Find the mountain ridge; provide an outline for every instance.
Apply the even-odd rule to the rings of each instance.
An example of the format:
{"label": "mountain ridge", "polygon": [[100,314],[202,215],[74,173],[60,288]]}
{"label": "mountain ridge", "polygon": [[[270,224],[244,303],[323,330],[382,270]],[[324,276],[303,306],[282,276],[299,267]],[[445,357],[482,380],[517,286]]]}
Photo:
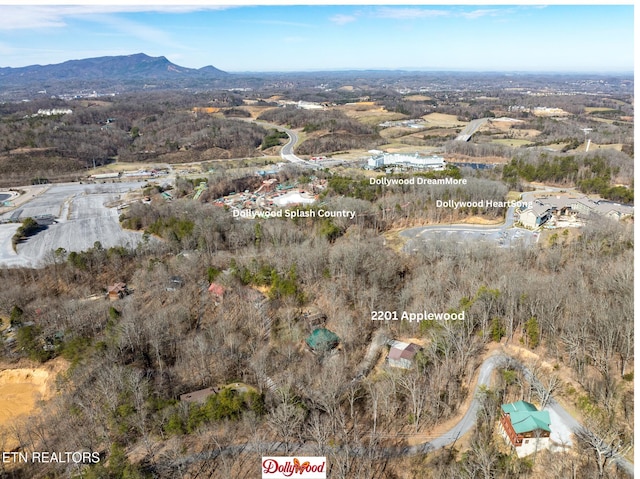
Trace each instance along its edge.
{"label": "mountain ridge", "polygon": [[150,74],[157,78],[167,74],[176,73],[197,74],[202,73],[222,75],[229,74],[212,66],[208,66],[198,69],[194,69],[180,66],[171,62],[164,56],[152,57],[143,53],[138,53],[129,55],[107,56],[69,60],[61,63],[42,65],[31,65],[23,67],[0,67],[0,77],[5,77],[12,74],[36,73],[50,75],[56,75],[58,79],[72,74],[77,75],[102,77],[111,75],[134,74]]}
{"label": "mountain ridge", "polygon": [[0,88],[29,90],[33,88],[46,89],[59,87],[63,84],[74,87],[95,88],[102,88],[108,85],[126,85],[130,87],[142,86],[151,80],[159,84],[178,82],[196,83],[221,80],[231,75],[211,65],[198,69],[184,67],[173,63],[163,56],[153,57],[143,53],[136,54],[98,57],[65,61],[61,63],[44,65],[33,65],[22,67],[0,67]]}

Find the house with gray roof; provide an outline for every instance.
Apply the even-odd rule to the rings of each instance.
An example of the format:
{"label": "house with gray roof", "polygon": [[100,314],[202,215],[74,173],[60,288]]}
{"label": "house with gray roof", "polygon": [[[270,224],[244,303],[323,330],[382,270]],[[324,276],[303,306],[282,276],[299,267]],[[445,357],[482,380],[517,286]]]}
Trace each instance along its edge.
{"label": "house with gray roof", "polygon": [[528,228],[538,228],[548,221],[552,215],[552,210],[550,206],[537,203],[534,203],[533,206],[520,213],[519,221],[524,226]]}
{"label": "house with gray roof", "polygon": [[575,211],[580,215],[586,217],[595,212],[597,205],[597,203],[586,197],[582,198],[578,198],[575,202],[572,208]]}
{"label": "house with gray roof", "polygon": [[559,218],[567,215],[584,218],[597,216],[606,217],[618,221],[625,218],[634,216],[634,207],[630,205],[624,205],[604,200],[594,200],[586,196],[575,197],[558,195],[556,196],[545,196],[537,198],[534,202],[531,208],[525,210],[520,213],[519,221],[525,227],[534,229],[544,225],[547,221],[553,217]]}
{"label": "house with gray roof", "polygon": [[595,213],[618,221],[628,217],[633,216],[633,206],[625,205],[603,201],[599,201],[594,210]]}

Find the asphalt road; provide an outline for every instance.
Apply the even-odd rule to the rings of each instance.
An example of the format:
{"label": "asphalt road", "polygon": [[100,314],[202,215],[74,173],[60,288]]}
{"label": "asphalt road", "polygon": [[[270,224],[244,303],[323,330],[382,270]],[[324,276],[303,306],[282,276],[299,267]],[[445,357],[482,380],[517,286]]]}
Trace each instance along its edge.
{"label": "asphalt road", "polygon": [[488,121],[488,118],[483,118],[479,119],[473,120],[460,132],[460,134],[454,139],[460,141],[468,141],[471,137],[482,125]]}
{"label": "asphalt road", "polygon": [[296,132],[292,130],[285,128],[281,126],[277,126],[277,128],[285,132],[289,136],[289,140],[281,149],[280,153],[282,158],[287,161],[303,166],[316,169],[318,166],[308,161],[302,159],[298,157],[294,154],[294,147],[298,141],[298,136]]}
{"label": "asphalt road", "polygon": [[289,140],[281,149],[280,153],[282,158],[294,163],[300,163],[305,162],[294,154],[294,147],[298,140],[298,135],[292,130],[282,127],[278,127],[289,135]]}
{"label": "asphalt road", "polygon": [[491,376],[494,370],[506,361],[506,357],[501,355],[496,355],[490,357],[482,363],[479,369],[477,386],[474,391],[474,397],[469,407],[460,421],[444,434],[428,442],[410,448],[408,454],[416,454],[438,449],[451,444],[459,438],[471,430],[475,424],[479,403],[476,397],[481,387],[489,387],[491,382]]}

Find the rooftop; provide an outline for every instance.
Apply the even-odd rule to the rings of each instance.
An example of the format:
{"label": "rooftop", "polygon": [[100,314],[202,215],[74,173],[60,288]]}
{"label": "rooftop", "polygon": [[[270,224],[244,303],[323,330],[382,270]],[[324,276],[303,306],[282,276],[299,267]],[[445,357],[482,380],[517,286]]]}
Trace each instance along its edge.
{"label": "rooftop", "polygon": [[525,401],[520,400],[516,402],[502,405],[502,411],[510,416],[511,423],[515,432],[519,434],[532,431],[539,429],[545,431],[550,432],[550,417],[548,411],[538,411],[534,405]]}
{"label": "rooftop", "polygon": [[311,334],[306,340],[307,345],[313,350],[328,351],[336,347],[340,341],[339,337],[336,334],[329,330],[324,328],[319,328],[314,330]]}
{"label": "rooftop", "polygon": [[413,343],[406,343],[399,341],[393,341],[388,355],[389,359],[403,359],[412,360],[420,349],[422,349],[420,346]]}
{"label": "rooftop", "polygon": [[219,389],[214,387],[211,387],[196,391],[180,395],[180,401],[189,402],[197,402],[204,403],[208,397],[219,392]]}

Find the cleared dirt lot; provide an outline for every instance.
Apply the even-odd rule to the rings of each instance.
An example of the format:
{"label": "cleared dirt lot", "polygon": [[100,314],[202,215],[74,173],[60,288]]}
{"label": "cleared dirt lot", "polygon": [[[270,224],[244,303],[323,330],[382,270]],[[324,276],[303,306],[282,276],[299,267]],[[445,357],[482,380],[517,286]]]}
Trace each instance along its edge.
{"label": "cleared dirt lot", "polygon": [[8,426],[16,417],[30,413],[35,407],[37,401],[44,398],[47,392],[47,382],[49,378],[49,372],[43,369],[9,369],[0,372],[0,427]]}
{"label": "cleared dirt lot", "polygon": [[125,192],[142,187],[144,182],[121,183],[90,185],[72,184],[51,186],[48,190],[13,211],[5,213],[0,218],[8,219],[13,216],[19,219],[41,215],[50,214],[56,218],[56,222],[18,245],[16,254],[11,245],[11,238],[20,224],[15,223],[0,225],[0,266],[9,267],[39,267],[51,252],[59,248],[63,248],[68,251],[81,251],[90,249],[97,240],[106,248],[117,246],[135,247],[142,238],[140,233],[123,230],[119,225],[117,209],[105,206],[120,198]]}
{"label": "cleared dirt lot", "polygon": [[39,402],[51,399],[55,393],[55,382],[57,374],[67,369],[68,364],[63,358],[56,358],[39,367],[30,367],[26,365],[5,368],[5,364],[0,365],[0,440],[5,450],[10,450],[18,446],[12,426],[18,426],[22,422],[28,420],[29,416],[38,413]]}

